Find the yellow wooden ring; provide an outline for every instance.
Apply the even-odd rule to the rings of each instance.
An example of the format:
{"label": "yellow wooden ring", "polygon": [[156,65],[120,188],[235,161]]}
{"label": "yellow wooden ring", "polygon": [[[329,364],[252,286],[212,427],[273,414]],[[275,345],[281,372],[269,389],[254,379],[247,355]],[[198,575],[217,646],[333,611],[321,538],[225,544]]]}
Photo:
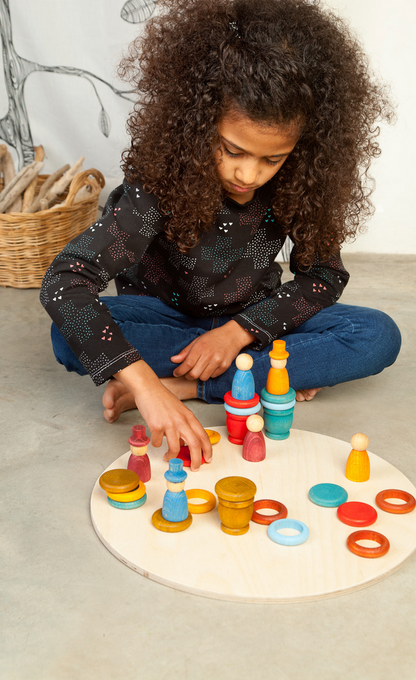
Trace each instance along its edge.
{"label": "yellow wooden ring", "polygon": [[212,445],[218,443],[220,440],[221,439],[221,435],[216,431],[214,431],[209,429],[205,429],[206,433],[207,433],[209,438]]}
{"label": "yellow wooden ring", "polygon": [[121,493],[113,493],[107,492],[108,497],[115,501],[124,502],[130,502],[137,501],[145,495],[146,491],[146,487],[144,483],[140,481],[139,486],[135,489],[129,492]]}
{"label": "yellow wooden ring", "polygon": [[[212,510],[216,505],[216,500],[215,496],[211,492],[201,489],[192,489],[190,490],[186,490],[185,492],[188,499],[188,508],[190,513],[195,514],[201,514],[206,513]],[[189,503],[189,499],[193,499],[194,498],[202,499],[207,502],[200,504],[193,504]]]}

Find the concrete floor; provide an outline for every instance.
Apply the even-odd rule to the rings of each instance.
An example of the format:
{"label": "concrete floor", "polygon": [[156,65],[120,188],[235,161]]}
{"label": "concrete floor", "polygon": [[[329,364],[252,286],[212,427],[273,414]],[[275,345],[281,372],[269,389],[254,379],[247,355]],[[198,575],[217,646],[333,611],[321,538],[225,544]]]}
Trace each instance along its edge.
{"label": "concrete floor", "polygon": [[[0,679],[5,680],[137,680],[249,680],[345,680],[386,680],[391,677],[412,680],[416,677],[416,553],[395,574],[364,590],[313,603],[277,605],[252,605],[217,601],[186,594],[152,582],[123,565],[105,549],[93,530],[89,514],[90,493],[97,478],[110,463],[127,450],[127,440],[138,413],[128,412],[113,426],[102,420],[101,391],[90,380],[65,373],[53,360],[49,343],[49,320],[38,301],[38,290],[0,289],[0,308],[2,312],[1,343],[1,522]],[[414,256],[373,256],[353,254],[343,258],[352,277],[342,301],[376,307],[392,315],[403,332],[403,349],[395,365],[379,376],[323,390],[313,402],[298,404],[293,427],[325,434],[347,441],[355,431],[364,431],[370,438],[369,450],[394,464],[416,485],[415,427],[415,392],[416,281]],[[208,406],[196,401],[189,404],[205,426],[226,424],[223,406]]]}

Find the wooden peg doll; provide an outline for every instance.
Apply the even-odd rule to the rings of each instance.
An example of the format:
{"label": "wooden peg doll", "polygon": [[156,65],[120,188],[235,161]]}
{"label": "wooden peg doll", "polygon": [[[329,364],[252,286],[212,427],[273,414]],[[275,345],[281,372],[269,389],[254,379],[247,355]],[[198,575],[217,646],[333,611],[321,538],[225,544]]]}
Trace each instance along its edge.
{"label": "wooden peg doll", "polygon": [[144,483],[148,482],[151,478],[151,470],[150,461],[147,452],[147,447],[150,440],[146,435],[146,430],[144,425],[136,425],[132,427],[132,435],[129,440],[131,454],[128,462],[127,469],[132,470],[138,474],[140,480]]}
{"label": "wooden peg doll", "polygon": [[255,387],[254,378],[251,369],[253,365],[253,359],[248,353],[244,353],[237,356],[235,362],[237,370],[233,377],[231,394],[234,399],[245,401],[253,399],[255,395]]}
{"label": "wooden peg doll", "polygon": [[162,518],[170,522],[182,522],[187,519],[189,514],[187,497],[184,488],[187,475],[183,468],[183,464],[182,460],[176,458],[169,461],[169,468],[164,475],[167,482],[167,490],[164,496],[162,510]]}
{"label": "wooden peg doll", "polygon": [[248,461],[253,462],[259,462],[265,459],[266,455],[266,445],[264,436],[262,430],[264,423],[263,418],[258,415],[252,415],[247,418],[246,424],[248,431],[244,439],[243,448],[243,458]]}
{"label": "wooden peg doll", "polygon": [[269,371],[266,385],[266,389],[270,394],[279,395],[286,394],[289,390],[289,380],[288,373],[286,368],[288,353],[285,348],[286,344],[284,340],[275,340],[273,343],[273,349],[269,354],[271,363],[271,367]]}
{"label": "wooden peg doll", "polygon": [[370,463],[368,454],[366,450],[368,446],[369,440],[365,434],[360,433],[356,433],[351,439],[350,443],[353,448],[349,455],[346,466],[346,476],[350,481],[359,482],[364,482],[368,480],[370,476]]}

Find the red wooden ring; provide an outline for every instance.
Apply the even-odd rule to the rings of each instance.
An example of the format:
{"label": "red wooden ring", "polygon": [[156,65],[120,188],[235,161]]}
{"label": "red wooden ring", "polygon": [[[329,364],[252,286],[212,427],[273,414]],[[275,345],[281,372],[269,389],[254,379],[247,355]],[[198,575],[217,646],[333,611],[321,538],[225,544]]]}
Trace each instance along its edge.
{"label": "red wooden ring", "polygon": [[[274,500],[262,499],[254,502],[253,506],[253,510],[252,521],[264,525],[268,525],[275,521],[279,519],[283,519],[287,517],[288,513],[286,506],[279,502]],[[275,515],[264,515],[256,511],[263,508],[273,509],[278,511]]]}
{"label": "red wooden ring", "polygon": [[[383,535],[377,532],[369,530],[362,530],[350,534],[347,539],[347,546],[351,552],[359,556],[370,558],[377,558],[386,554],[390,548],[390,544],[387,538]],[[371,540],[379,543],[379,547],[373,548],[358,545],[357,540]]]}
{"label": "red wooden ring", "polygon": [[377,511],[371,505],[358,501],[347,501],[338,507],[337,512],[338,517],[342,522],[351,526],[362,527],[369,526],[375,523],[377,519]]}
{"label": "red wooden ring", "polygon": [[259,402],[259,396],[256,392],[255,395],[252,399],[248,400],[240,400],[233,398],[231,390],[224,395],[224,399],[225,403],[232,407],[237,408],[250,408],[257,405]]}
{"label": "red wooden ring", "polygon": [[[387,512],[395,514],[403,514],[411,512],[415,508],[416,500],[413,495],[405,491],[396,489],[387,489],[378,493],[375,500],[378,507]],[[393,504],[386,501],[386,498],[398,498],[406,502],[403,504]]]}

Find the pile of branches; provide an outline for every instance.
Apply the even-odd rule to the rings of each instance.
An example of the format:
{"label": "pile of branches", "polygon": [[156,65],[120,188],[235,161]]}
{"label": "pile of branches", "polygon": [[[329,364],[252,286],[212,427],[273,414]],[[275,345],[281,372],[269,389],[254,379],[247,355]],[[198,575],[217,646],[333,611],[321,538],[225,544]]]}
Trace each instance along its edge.
{"label": "pile of branches", "polygon": [[[40,210],[45,210],[51,207],[56,208],[61,207],[64,203],[55,204],[59,196],[68,188],[73,178],[82,170],[83,156],[72,166],[67,164],[46,178],[36,196],[37,177],[44,164],[45,153],[42,146],[34,147],[35,153],[35,161],[25,166],[16,174],[12,156],[4,144],[0,144],[0,172],[3,177],[3,189],[0,194],[0,213],[34,213]],[[84,200],[88,191],[88,187],[83,187],[75,197],[74,203]]]}

